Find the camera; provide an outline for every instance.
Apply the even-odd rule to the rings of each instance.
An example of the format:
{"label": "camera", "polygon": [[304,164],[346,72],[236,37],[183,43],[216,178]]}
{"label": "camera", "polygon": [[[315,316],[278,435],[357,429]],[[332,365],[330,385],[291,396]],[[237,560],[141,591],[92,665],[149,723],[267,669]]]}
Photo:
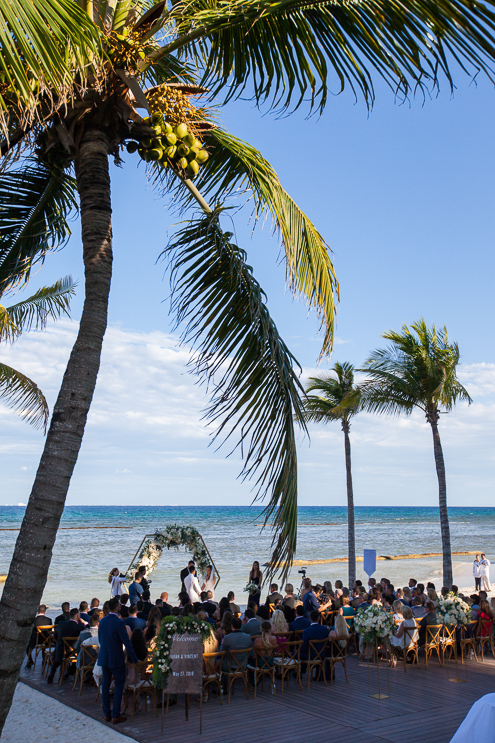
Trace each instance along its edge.
{"label": "camera", "polygon": [[301,569],[297,571],[299,572],[297,573],[302,574],[303,578],[306,577],[307,568],[301,568]]}
{"label": "camera", "polygon": [[124,578],[125,576],[126,575],[122,573],[121,572],[119,577]]}

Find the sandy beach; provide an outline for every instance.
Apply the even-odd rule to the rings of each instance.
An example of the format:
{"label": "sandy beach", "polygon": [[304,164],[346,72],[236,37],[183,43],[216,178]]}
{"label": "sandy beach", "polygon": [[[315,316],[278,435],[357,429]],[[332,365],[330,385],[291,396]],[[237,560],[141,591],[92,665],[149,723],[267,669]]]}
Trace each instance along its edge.
{"label": "sandy beach", "polygon": [[132,739],[103,724],[32,688],[21,682],[17,686],[13,702],[2,735],[2,743],[68,743],[73,737],[84,740],[105,740],[105,743],[130,743]]}

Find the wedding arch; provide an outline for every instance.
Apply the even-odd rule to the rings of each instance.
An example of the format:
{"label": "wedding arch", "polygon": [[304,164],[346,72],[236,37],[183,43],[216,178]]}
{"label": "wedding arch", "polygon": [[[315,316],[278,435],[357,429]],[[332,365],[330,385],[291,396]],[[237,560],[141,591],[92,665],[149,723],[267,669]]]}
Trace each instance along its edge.
{"label": "wedding arch", "polygon": [[163,530],[144,536],[126,572],[126,576],[129,581],[134,580],[134,575],[140,566],[146,566],[148,576],[155,568],[164,550],[173,548],[178,551],[183,546],[191,555],[195,563],[199,575],[204,575],[208,565],[212,564],[216,578],[215,587],[220,580],[220,575],[201,534],[192,525],[184,526],[173,524],[167,524]]}

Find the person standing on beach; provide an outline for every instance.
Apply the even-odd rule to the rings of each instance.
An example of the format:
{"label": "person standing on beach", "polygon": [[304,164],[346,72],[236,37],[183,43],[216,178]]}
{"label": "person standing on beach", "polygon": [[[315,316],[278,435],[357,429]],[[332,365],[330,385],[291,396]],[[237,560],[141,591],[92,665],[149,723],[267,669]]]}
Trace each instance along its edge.
{"label": "person standing on beach", "polygon": [[473,574],[475,581],[475,590],[478,591],[481,589],[481,568],[480,555],[476,553],[475,559],[473,562]]}
{"label": "person standing on beach", "polygon": [[490,561],[486,557],[484,553],[482,553],[480,563],[481,567],[481,571],[482,589],[487,592],[491,591],[490,576],[489,578]]}
{"label": "person standing on beach", "polygon": [[[128,635],[126,627],[122,619],[117,615],[121,604],[117,596],[109,601],[109,614],[100,621],[98,629],[98,637],[100,645],[97,663],[102,669],[102,684],[101,689],[103,713],[106,721],[118,724],[128,719],[120,713],[126,675],[126,659],[123,647],[124,645],[127,652],[127,660],[132,663],[137,663],[138,659]],[[113,675],[115,686],[112,714],[110,710],[110,686]]]}
{"label": "person standing on beach", "polygon": [[194,560],[189,560],[188,563],[187,567],[182,570],[180,574],[181,586],[181,592],[182,592],[186,591],[185,584],[185,580],[189,575],[189,569],[191,566],[195,566],[195,564]]}

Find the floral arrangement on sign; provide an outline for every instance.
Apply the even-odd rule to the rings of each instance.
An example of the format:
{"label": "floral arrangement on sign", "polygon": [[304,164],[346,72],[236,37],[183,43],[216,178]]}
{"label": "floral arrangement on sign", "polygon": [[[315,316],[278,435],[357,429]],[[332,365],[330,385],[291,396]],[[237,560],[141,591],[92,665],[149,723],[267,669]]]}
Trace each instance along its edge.
{"label": "floral arrangement on sign", "polygon": [[163,619],[155,646],[153,657],[153,682],[156,687],[162,689],[166,687],[168,677],[172,671],[170,656],[173,638],[175,634],[200,634],[204,643],[208,642],[213,637],[213,630],[212,625],[205,621],[198,620],[193,616],[178,617],[168,616]]}
{"label": "floral arrangement on sign", "polygon": [[164,549],[169,549],[173,548],[177,550],[182,546],[190,552],[195,563],[199,574],[204,574],[208,565],[210,564],[210,560],[199,532],[192,526],[182,526],[175,524],[168,524],[162,532],[157,532],[145,542],[138,556],[127,572],[126,577],[128,581],[133,581],[135,573],[141,565],[146,567],[148,576],[153,572]]}
{"label": "floral arrangement on sign", "polygon": [[440,622],[446,625],[467,625],[471,620],[471,609],[469,605],[458,596],[453,593],[449,593],[444,597],[439,597],[438,600],[437,614]]}
{"label": "floral arrangement on sign", "polygon": [[250,582],[245,586],[244,591],[245,592],[249,592],[250,596],[260,591],[260,587],[256,583]]}
{"label": "floral arrangement on sign", "polygon": [[370,643],[376,640],[388,638],[394,634],[395,629],[395,625],[392,613],[386,611],[381,605],[375,604],[365,609],[359,610],[354,619],[354,628],[362,637],[364,642]]}

